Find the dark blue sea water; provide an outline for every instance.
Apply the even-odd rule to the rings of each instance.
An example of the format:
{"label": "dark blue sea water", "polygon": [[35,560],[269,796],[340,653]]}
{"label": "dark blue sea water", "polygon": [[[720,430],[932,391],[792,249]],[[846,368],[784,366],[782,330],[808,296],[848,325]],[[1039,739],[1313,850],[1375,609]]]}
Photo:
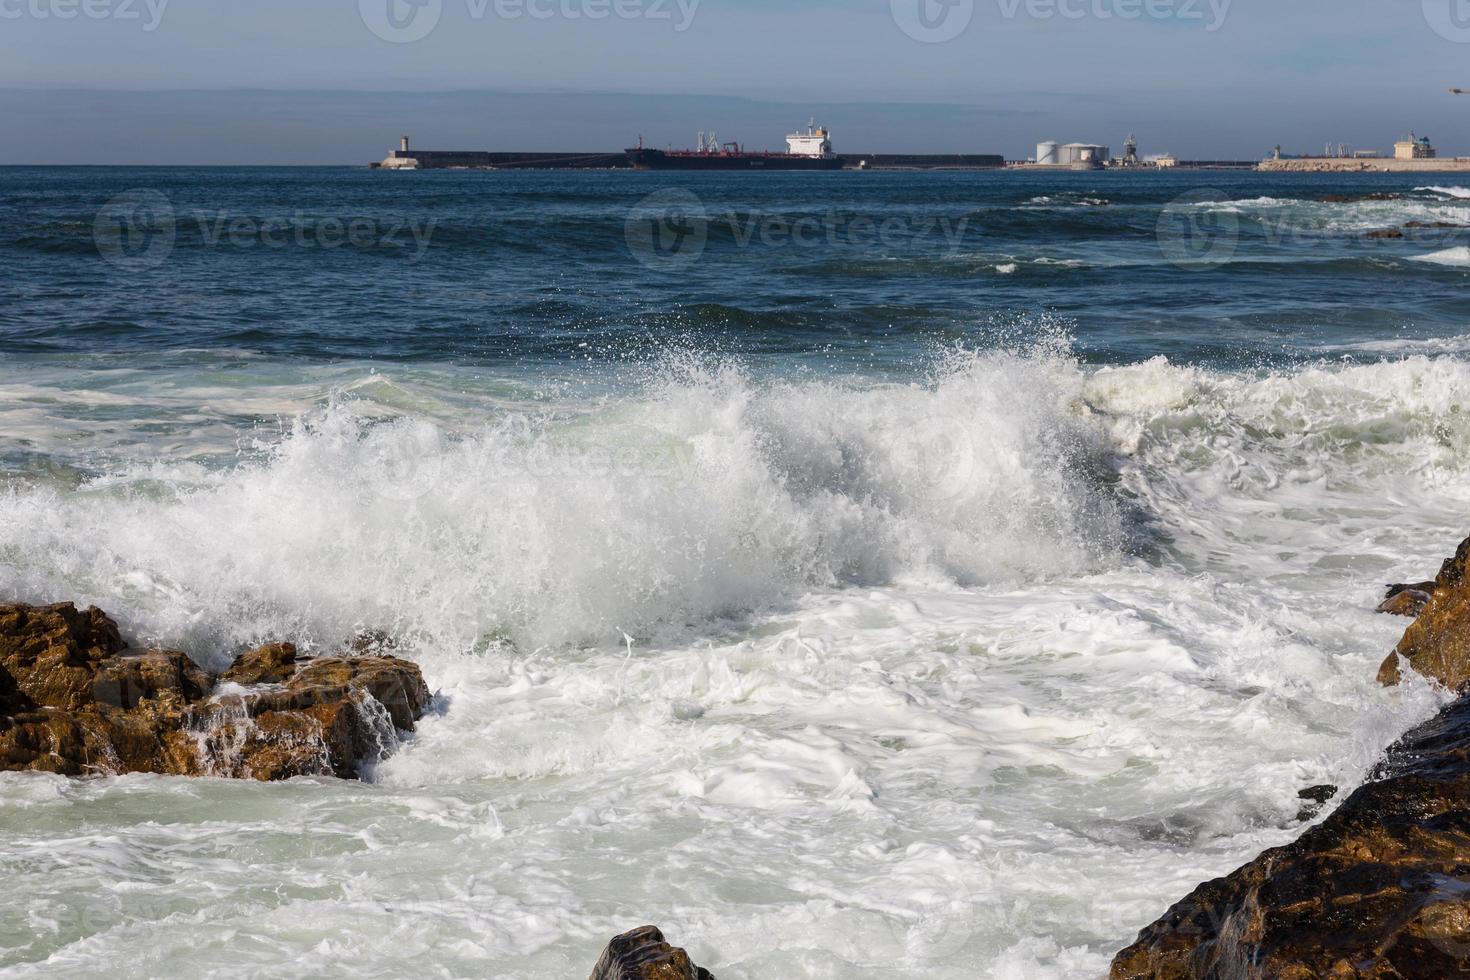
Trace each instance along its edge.
{"label": "dark blue sea water", "polygon": [[[925,345],[963,342],[1042,316],[1065,323],[1088,360],[1120,363],[1156,355],[1221,364],[1309,357],[1352,342],[1456,335],[1470,318],[1466,263],[1427,263],[1423,257],[1466,242],[1466,228],[1415,228],[1396,240],[1365,239],[1365,233],[1420,222],[1470,222],[1470,201],[1421,188],[1432,179],[1381,175],[894,173],[674,175],[609,172],[393,173],[346,169],[9,169],[0,170],[0,258],[7,272],[0,311],[0,352],[15,354],[234,349],[291,358],[449,359],[477,363],[619,359],[665,345],[841,366],[904,364]],[[664,255],[635,224],[688,213],[695,239],[672,239]],[[1394,195],[1393,200],[1319,203],[1330,195]]]}
{"label": "dark blue sea water", "polygon": [[1213,173],[870,173],[671,176],[629,173],[393,173],[351,169],[0,169],[0,602],[72,600],[105,608],[135,646],[180,649],[213,668],[266,640],[331,652],[365,629],[384,632],[438,694],[415,735],[385,740],[367,783],[308,778],[271,786],[133,775],[0,774],[0,974],[15,979],[584,977],[609,936],[654,921],[722,980],[1100,978],[1114,953],[1191,889],[1298,835],[1301,787],[1360,784],[1386,745],[1440,704],[1426,683],[1381,689],[1374,675],[1403,625],[1372,613],[1385,582],[1422,580],[1466,534],[1470,479],[1470,190],[1454,179]]}

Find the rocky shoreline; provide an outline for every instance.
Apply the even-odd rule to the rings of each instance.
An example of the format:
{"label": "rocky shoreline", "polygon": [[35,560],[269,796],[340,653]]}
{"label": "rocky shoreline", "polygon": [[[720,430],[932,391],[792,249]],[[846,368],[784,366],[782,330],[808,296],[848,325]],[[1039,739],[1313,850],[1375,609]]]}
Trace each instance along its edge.
{"label": "rocky shoreline", "polygon": [[291,644],[270,644],[240,655],[222,675],[209,674],[184,652],[163,650],[130,651],[115,623],[99,610],[66,603],[48,606],[0,605],[0,771],[42,771],[75,777],[143,773],[279,780],[300,776],[358,777],[364,765],[385,756],[426,711],[431,697],[417,665],[364,648],[342,656],[307,658]]}
{"label": "rocky shoreline", "polygon": [[1408,733],[1389,750],[1366,782],[1323,821],[1290,845],[1269,850],[1231,875],[1203,884],[1141,932],[1135,943],[1117,955],[1110,970],[1113,980],[1208,978],[1443,978],[1470,975],[1470,693],[1470,584],[1465,577],[1470,545],[1468,538],[1432,582],[1392,587],[1380,611],[1417,617],[1377,675],[1382,684],[1398,684],[1406,667],[1461,695],[1435,718]]}

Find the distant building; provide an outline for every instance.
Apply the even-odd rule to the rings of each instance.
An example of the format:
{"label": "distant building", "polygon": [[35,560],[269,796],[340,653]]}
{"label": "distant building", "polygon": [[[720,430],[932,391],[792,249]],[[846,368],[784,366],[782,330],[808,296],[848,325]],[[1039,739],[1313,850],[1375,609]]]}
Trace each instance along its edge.
{"label": "distant building", "polygon": [[1055,141],[1044,141],[1037,144],[1035,162],[1039,165],[1057,165],[1061,164],[1059,144]]}
{"label": "distant building", "polygon": [[1151,158],[1154,165],[1160,168],[1174,168],[1178,166],[1178,159],[1171,154],[1164,154]]}
{"label": "distant building", "polygon": [[1395,160],[1415,160],[1436,158],[1437,154],[1428,137],[1417,138],[1411,131],[1407,139],[1395,143]]}
{"label": "distant building", "polygon": [[1083,163],[1104,164],[1108,162],[1111,156],[1109,148],[1100,144],[1071,143],[1059,148],[1059,164],[1068,165]]}

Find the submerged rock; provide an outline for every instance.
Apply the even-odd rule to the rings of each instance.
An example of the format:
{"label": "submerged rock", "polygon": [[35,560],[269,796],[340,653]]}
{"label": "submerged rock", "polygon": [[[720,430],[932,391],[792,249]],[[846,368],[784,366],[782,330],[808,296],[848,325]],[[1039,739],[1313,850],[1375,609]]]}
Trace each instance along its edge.
{"label": "submerged rock", "polygon": [[1290,845],[1268,851],[1230,876],[1203,884],[1140,934],[1138,940],[1114,959],[1111,975],[1116,980],[1143,978],[1438,978],[1470,975],[1470,699],[1462,699],[1393,746],[1367,784],[1351,795],[1331,816]]}
{"label": "submerged rock", "polygon": [[614,938],[603,953],[588,980],[715,980],[708,971],[693,964],[685,950],[670,945],[658,928],[646,926]]}
{"label": "submerged rock", "polygon": [[128,654],[115,624],[96,608],[79,611],[70,603],[51,606],[0,605],[0,770],[38,770],[73,776],[135,772],[279,779],[300,775],[357,776],[362,762],[381,757],[396,744],[398,731],[411,731],[428,706],[430,695],[416,664],[388,656],[303,659],[291,644],[270,644],[243,655],[218,679],[181,652],[156,650]]}

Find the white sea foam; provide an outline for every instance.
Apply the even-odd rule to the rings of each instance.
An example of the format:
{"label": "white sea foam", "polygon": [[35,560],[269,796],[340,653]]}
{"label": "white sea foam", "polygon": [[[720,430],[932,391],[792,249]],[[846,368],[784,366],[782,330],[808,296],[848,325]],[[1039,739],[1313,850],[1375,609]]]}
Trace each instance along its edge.
{"label": "white sea foam", "polygon": [[1295,835],[1299,787],[1359,781],[1385,744],[1440,702],[1424,684],[1383,692],[1372,673],[1402,624],[1370,614],[1381,583],[1427,573],[1461,536],[1470,487],[1470,365],[1451,357],[1233,374],[1155,361],[1088,371],[1056,344],[1036,349],[949,357],[921,384],[754,379],[731,365],[668,365],[628,391],[574,402],[383,411],[375,385],[416,388],[388,378],[316,405],[227,468],[137,460],[83,484],[30,477],[0,495],[0,591],[30,599],[76,596],[122,613],[139,636],[225,656],[238,644],[272,635],[332,644],[364,625],[397,632],[446,705],[363,786],[316,779],[271,786],[134,777],[73,784],[46,776],[0,776],[0,852],[23,937],[0,954],[7,976],[52,977],[359,975],[364,961],[383,974],[554,978],[587,968],[612,933],[654,920],[719,976],[1098,977],[1113,952],[1192,887]]}
{"label": "white sea foam", "polygon": [[1430,186],[1416,188],[1416,191],[1423,192],[1430,192],[1457,199],[1470,199],[1470,188],[1455,186]]}
{"label": "white sea foam", "polygon": [[1458,246],[1414,257],[1416,261],[1455,267],[1470,267],[1470,246]]}

